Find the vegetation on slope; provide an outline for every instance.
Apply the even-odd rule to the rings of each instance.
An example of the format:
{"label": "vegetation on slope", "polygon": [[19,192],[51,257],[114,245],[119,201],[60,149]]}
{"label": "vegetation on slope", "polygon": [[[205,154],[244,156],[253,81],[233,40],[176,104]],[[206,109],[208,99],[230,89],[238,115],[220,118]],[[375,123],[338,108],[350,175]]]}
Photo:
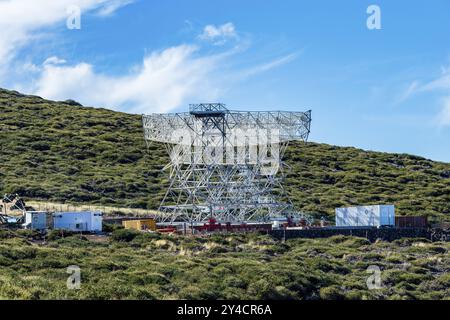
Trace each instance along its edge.
{"label": "vegetation on slope", "polygon": [[286,151],[286,161],[293,168],[289,171],[286,183],[286,188],[296,206],[308,212],[317,212],[321,214],[334,214],[334,208],[352,205],[375,204],[396,204],[396,214],[403,215],[428,215],[431,221],[450,221],[450,164],[431,161],[417,156],[404,154],[394,154],[366,151],[350,147],[339,147],[322,144],[309,143],[305,145],[296,145]]}
{"label": "vegetation on slope", "polygon": [[84,202],[96,204],[117,205],[129,207],[156,208],[161,199],[166,181],[161,171],[167,160],[163,149],[154,147],[147,153],[139,116],[116,112],[104,109],[85,108],[71,103],[59,103],[44,100],[38,97],[24,96],[15,92],[0,90],[0,139],[1,143],[0,164],[0,191],[17,193],[26,198],[50,200],[65,202]]}
{"label": "vegetation on slope", "polygon": [[[73,102],[55,102],[0,89],[0,192],[18,193],[26,198],[66,202],[82,202],[96,204],[156,209],[162,198],[167,184],[167,173],[160,171],[169,160],[162,145],[153,144],[147,152],[144,142],[140,116],[100,109],[82,107]],[[317,216],[333,216],[335,207],[360,204],[394,203],[398,213],[404,215],[427,215],[436,220],[450,220],[450,164],[435,162],[420,157],[402,154],[391,154],[311,143],[295,143],[288,148],[285,160],[290,166],[286,184],[288,192],[297,208]]]}
{"label": "vegetation on slope", "polygon": [[[36,245],[35,241],[38,236],[31,231],[21,231],[17,234],[0,229],[0,299],[266,299],[450,299],[449,254],[450,243],[431,243],[424,239],[403,239],[391,243],[381,242],[370,244],[366,239],[338,236],[326,239],[295,239],[282,243],[265,235],[250,234],[230,235],[217,235],[207,238],[174,237],[155,234],[136,233],[126,230],[115,230],[112,238],[94,242],[78,235],[62,238],[55,232],[50,234],[48,243]],[[81,270],[81,290],[68,290],[66,286],[67,276],[66,267],[77,264]],[[371,274],[366,270],[373,264],[381,269],[381,289],[368,290],[367,279]]]}

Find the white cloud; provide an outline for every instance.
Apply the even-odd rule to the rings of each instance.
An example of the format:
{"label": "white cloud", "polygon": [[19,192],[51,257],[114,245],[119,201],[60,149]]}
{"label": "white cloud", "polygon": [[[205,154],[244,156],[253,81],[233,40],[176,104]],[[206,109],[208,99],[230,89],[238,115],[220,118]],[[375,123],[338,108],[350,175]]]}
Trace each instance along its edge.
{"label": "white cloud", "polygon": [[440,125],[443,126],[450,126],[450,96],[447,96],[447,97],[443,99],[442,105],[442,109],[439,115],[437,120]]}
{"label": "white cloud", "polygon": [[446,67],[441,68],[442,73],[439,77],[422,85],[415,81],[411,83],[403,94],[399,97],[399,102],[403,101],[415,94],[420,93],[427,93],[431,92],[441,94],[440,104],[441,106],[441,110],[437,117],[437,124],[441,126],[450,126],[450,68]]}
{"label": "white cloud", "polygon": [[298,57],[300,53],[292,53],[279,58],[278,58],[272,61],[250,68],[249,69],[242,72],[242,76],[247,77],[256,75],[270,70],[288,63],[294,60]]}
{"label": "white cloud", "polygon": [[[23,49],[30,49],[43,34],[50,39],[55,26],[59,24],[63,28],[68,17],[66,9],[70,6],[79,6],[82,14],[90,11],[99,16],[108,16],[121,7],[133,1],[127,0],[0,0],[0,67],[0,86],[6,82],[14,89],[27,93],[37,94],[45,98],[58,100],[75,99],[86,105],[105,107],[138,113],[165,112],[180,106],[189,101],[216,101],[231,86],[245,76],[255,75],[291,61],[293,57],[289,55],[246,70],[230,70],[230,59],[248,47],[246,41],[237,41],[233,48],[216,53],[203,54],[199,47],[188,44],[168,48],[150,53],[144,57],[142,63],[124,75],[110,75],[97,72],[95,66],[86,61],[67,62],[65,58],[56,56],[50,50],[46,60],[37,64],[29,54],[23,61],[18,53]],[[234,26],[231,22],[218,26],[210,25],[205,27],[200,38],[215,45],[222,44],[231,39],[239,40]]]}
{"label": "white cloud", "polygon": [[59,57],[53,56],[48,58],[44,61],[43,65],[54,64],[52,65],[65,64],[67,62],[66,60],[58,58]]}
{"label": "white cloud", "polygon": [[445,74],[438,78],[426,84],[419,89],[422,91],[443,90],[450,90],[450,73],[446,74]]}
{"label": "white cloud", "polygon": [[450,67],[446,66],[441,66],[441,70],[442,74],[449,74],[450,72]]}
{"label": "white cloud", "polygon": [[98,10],[98,15],[101,16],[110,16],[120,8],[128,5],[134,2],[134,0],[111,0]]}
{"label": "white cloud", "polygon": [[441,92],[446,95],[441,101],[441,110],[438,116],[437,121],[440,126],[450,126],[450,96],[448,96],[450,93],[450,72],[449,68],[442,68],[442,76],[426,84],[420,88],[420,91],[434,91]]}
{"label": "white cloud", "polygon": [[396,100],[396,103],[400,103],[408,99],[417,92],[417,90],[419,87],[419,82],[417,81],[413,81],[408,85],[404,91],[400,94]]}
{"label": "white cloud", "polygon": [[41,71],[41,68],[38,66],[30,62],[26,62],[22,64],[20,64],[20,72],[33,73],[37,73]]}
{"label": "white cloud", "polygon": [[[135,67],[131,73],[123,76],[111,76],[104,74],[96,73],[94,66],[87,63],[81,63],[74,65],[61,65],[53,63],[44,63],[41,75],[35,82],[35,87],[31,93],[50,99],[59,100],[74,99],[86,105],[125,110],[136,113],[166,112],[176,108],[190,101],[215,101],[231,86],[243,79],[264,72],[293,60],[298,54],[288,55],[246,70],[240,70],[224,72],[222,66],[230,56],[235,54],[239,51],[231,50],[214,55],[198,56],[199,48],[192,45],[180,45],[147,55],[140,66]],[[59,61],[59,58],[53,57],[52,61]]]}
{"label": "white cloud", "polygon": [[216,45],[220,45],[225,44],[228,39],[236,39],[237,35],[234,24],[229,22],[219,26],[211,25],[204,26],[203,33],[199,35],[199,39],[208,41],[212,41]]}
{"label": "white cloud", "polygon": [[155,52],[145,57],[141,66],[131,74],[118,77],[114,77],[96,73],[93,66],[86,63],[82,63],[72,66],[62,66],[51,64],[44,64],[44,70],[36,85],[34,93],[50,99],[61,100],[72,98],[84,104],[99,106],[104,106],[117,109],[118,106],[129,106],[129,112],[142,113],[150,111],[164,112],[177,107],[187,100],[207,101],[216,99],[219,92],[211,75],[214,71],[222,56],[193,57],[198,47],[187,45],[176,46],[160,52]]}
{"label": "white cloud", "polygon": [[69,6],[76,6],[80,7],[82,13],[94,10],[102,10],[104,7],[108,11],[114,10],[120,7],[122,3],[128,3],[130,0],[29,0],[5,0],[0,2],[0,61],[2,61],[4,68],[5,62],[11,61],[14,57],[17,51],[24,46],[29,44],[30,42],[42,28],[51,26],[59,22],[63,22],[68,16],[66,11]]}

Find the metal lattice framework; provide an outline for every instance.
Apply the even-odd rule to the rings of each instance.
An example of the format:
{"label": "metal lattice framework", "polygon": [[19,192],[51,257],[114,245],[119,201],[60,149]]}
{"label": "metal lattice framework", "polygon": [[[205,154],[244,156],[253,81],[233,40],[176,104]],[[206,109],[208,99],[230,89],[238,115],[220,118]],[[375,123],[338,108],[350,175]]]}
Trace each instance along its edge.
{"label": "metal lattice framework", "polygon": [[286,166],[281,160],[288,143],[293,140],[306,141],[310,131],[311,111],[299,112],[268,111],[262,112],[230,111],[222,104],[191,104],[189,112],[143,115],[144,136],[148,144],[153,141],[165,143],[172,162],[165,167],[170,169],[170,185],[160,207],[162,221],[167,222],[181,221],[190,222],[200,222],[212,217],[222,222],[264,221],[273,216],[283,215],[293,209],[289,200],[283,203],[280,199],[285,198],[282,183]]}

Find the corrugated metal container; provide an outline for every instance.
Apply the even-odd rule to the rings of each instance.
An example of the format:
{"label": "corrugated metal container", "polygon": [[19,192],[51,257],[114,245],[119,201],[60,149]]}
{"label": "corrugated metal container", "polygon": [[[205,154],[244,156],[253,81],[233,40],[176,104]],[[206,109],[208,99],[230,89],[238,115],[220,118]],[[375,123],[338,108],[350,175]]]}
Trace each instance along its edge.
{"label": "corrugated metal container", "polygon": [[395,217],[395,225],[400,228],[426,228],[428,225],[428,220],[426,216],[399,216]]}
{"label": "corrugated metal container", "polygon": [[156,231],[156,223],[154,219],[141,219],[139,220],[126,220],[122,221],[122,225],[123,225],[125,229],[133,229],[141,231],[146,230]]}
{"label": "corrugated metal container", "polygon": [[23,225],[25,228],[35,230],[45,230],[47,227],[47,214],[46,212],[38,211],[29,211],[25,213],[25,222]]}
{"label": "corrugated metal container", "polygon": [[98,232],[102,231],[102,213],[97,211],[85,211],[81,212],[57,212],[53,214],[54,228],[57,229],[61,229],[73,231],[79,231]]}
{"label": "corrugated metal container", "polygon": [[395,226],[395,209],[394,205],[371,205],[369,206],[364,206],[341,208],[336,208],[335,211],[336,226],[341,227],[364,227]]}

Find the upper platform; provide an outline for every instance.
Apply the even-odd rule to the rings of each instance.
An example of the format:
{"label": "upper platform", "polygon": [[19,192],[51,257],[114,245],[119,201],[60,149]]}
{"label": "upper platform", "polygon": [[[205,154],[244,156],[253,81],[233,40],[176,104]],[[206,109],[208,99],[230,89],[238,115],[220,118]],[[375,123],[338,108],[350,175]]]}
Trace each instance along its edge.
{"label": "upper platform", "polygon": [[189,113],[197,117],[222,117],[228,112],[229,112],[225,105],[220,103],[203,103],[199,104],[190,104],[189,107]]}
{"label": "upper platform", "polygon": [[[282,111],[236,111],[227,109],[225,105],[220,103],[203,103],[199,104],[191,104],[188,112],[157,114],[143,115],[143,123],[145,139],[148,141],[155,141],[173,144],[184,144],[180,140],[180,131],[183,136],[188,135],[194,137],[210,137],[216,134],[222,135],[225,139],[230,136],[243,134],[250,138],[268,131],[277,132],[277,138],[279,142],[283,142],[293,140],[301,140],[306,141],[310,133],[311,115],[311,111],[302,112]],[[196,144],[200,139],[194,139]],[[257,141],[257,139],[250,139],[250,141]]]}

